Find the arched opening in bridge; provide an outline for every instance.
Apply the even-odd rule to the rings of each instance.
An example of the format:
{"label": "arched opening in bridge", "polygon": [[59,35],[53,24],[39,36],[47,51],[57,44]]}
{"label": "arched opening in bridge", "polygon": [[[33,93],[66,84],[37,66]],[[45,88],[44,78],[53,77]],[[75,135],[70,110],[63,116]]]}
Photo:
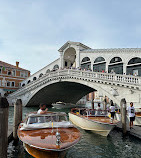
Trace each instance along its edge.
{"label": "arched opening in bridge", "polygon": [[106,62],[104,58],[103,57],[99,57],[95,59],[93,66],[93,71],[97,72],[101,72],[104,71],[105,73],[106,63]]}
{"label": "arched opening in bridge", "polygon": [[121,58],[119,57],[115,57],[113,58],[112,58],[108,66],[108,71],[109,73],[114,72],[117,74],[123,74],[123,63]]}
{"label": "arched opening in bridge", "polygon": [[91,69],[91,62],[89,57],[84,57],[81,62],[81,69],[87,69],[85,70]]}
{"label": "arched opening in bridge", "polygon": [[22,84],[22,87],[26,86],[24,85],[26,84]]}
{"label": "arched opening in bridge", "polygon": [[28,84],[32,81],[28,80],[27,84]]}
{"label": "arched opening in bridge", "polygon": [[49,69],[45,72],[48,73],[50,72],[50,69]]}
{"label": "arched opening in bridge", "polygon": [[42,72],[39,76],[39,78],[43,76]]}
{"label": "arched opening in bridge", "polygon": [[67,103],[74,103],[74,105],[78,101],[84,96],[90,93],[91,92],[96,91],[96,90],[92,88],[82,84],[74,82],[70,82],[64,81],[62,82],[60,82],[54,83],[44,87],[34,94],[27,104],[27,106],[39,106],[40,103],[44,103],[48,105],[51,105],[53,103],[57,103],[55,102],[61,101]]}
{"label": "arched opening in bridge", "polygon": [[59,69],[59,67],[56,63],[56,65],[54,65],[53,70],[55,71]]}
{"label": "arched opening in bridge", "polygon": [[38,78],[35,77],[33,77],[33,81],[34,81]]}
{"label": "arched opening in bridge", "polygon": [[135,57],[129,60],[131,61],[128,62],[127,69],[127,75],[131,75],[129,74],[133,75],[137,76],[135,75],[140,76],[141,76],[141,58],[137,57]]}
{"label": "arched opening in bridge", "polygon": [[71,47],[67,49],[64,53],[64,66],[65,68],[76,67],[76,63],[75,65],[76,61],[75,63],[76,56],[76,52],[74,48]]}

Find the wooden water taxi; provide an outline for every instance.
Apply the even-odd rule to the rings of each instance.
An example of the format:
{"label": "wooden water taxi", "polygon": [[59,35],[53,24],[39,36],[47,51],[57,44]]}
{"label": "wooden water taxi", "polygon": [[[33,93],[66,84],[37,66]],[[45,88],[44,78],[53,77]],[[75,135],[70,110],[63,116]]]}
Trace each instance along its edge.
{"label": "wooden water taxi", "polygon": [[[141,126],[141,112],[135,112],[135,118],[134,125],[139,126]],[[121,121],[121,113],[119,112],[117,112],[116,115],[117,120],[120,121]],[[127,120],[126,118],[127,124],[129,124],[130,120],[129,116],[127,114]]]}
{"label": "wooden water taxi", "polygon": [[83,129],[88,130],[89,130],[95,133],[103,136],[107,136],[110,132],[117,124],[120,121],[114,120],[111,122],[111,119],[108,117],[107,112],[108,111],[96,110],[88,109],[84,109],[80,108],[82,109],[75,108],[74,110],[73,108],[69,114],[69,117],[70,121],[76,125],[77,126]]}
{"label": "wooden water taxi", "polygon": [[46,114],[38,114],[32,113],[27,116],[24,122],[19,125],[18,131],[18,135],[19,139],[23,142],[24,147],[29,154],[36,158],[52,158],[50,157],[57,158],[64,157],[64,155],[67,149],[68,149],[77,143],[80,139],[81,135],[78,129],[74,127],[72,123],[70,123],[67,119],[66,113],[55,112],[49,112]]}
{"label": "wooden water taxi", "polygon": [[135,118],[134,125],[141,126],[141,112],[136,112],[135,114]]}

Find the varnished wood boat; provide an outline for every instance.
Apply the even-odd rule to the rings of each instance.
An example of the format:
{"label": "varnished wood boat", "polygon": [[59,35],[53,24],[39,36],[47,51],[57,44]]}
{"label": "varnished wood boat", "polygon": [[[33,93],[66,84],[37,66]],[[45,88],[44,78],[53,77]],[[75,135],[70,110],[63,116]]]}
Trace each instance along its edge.
{"label": "varnished wood boat", "polygon": [[106,115],[108,114],[104,112],[106,111],[99,111],[98,113],[100,112],[100,114],[97,114],[97,112],[96,110],[86,109],[79,109],[75,108],[74,110],[73,108],[69,114],[69,117],[70,121],[76,125],[77,126],[83,129],[88,130],[89,130],[95,133],[103,136],[107,136],[109,133],[116,125],[119,121],[115,120],[114,119],[112,123],[111,124],[111,119]]}
{"label": "varnished wood boat", "polygon": [[[141,112],[136,112],[135,114],[135,118],[134,125],[139,126],[141,126]],[[121,113],[119,112],[117,112],[116,115],[117,120],[120,121],[121,121]],[[127,116],[127,120],[126,118],[127,124],[129,124],[130,119],[128,115]]]}
{"label": "varnished wood boat", "polygon": [[57,158],[64,157],[64,155],[67,149],[68,149],[77,143],[80,139],[81,135],[78,129],[76,128],[68,121],[65,113],[58,113],[60,112],[52,113],[47,112],[49,113],[41,115],[37,114],[29,114],[23,123],[20,124],[18,130],[18,135],[19,139],[23,142],[24,146],[24,147],[29,154],[36,158]]}

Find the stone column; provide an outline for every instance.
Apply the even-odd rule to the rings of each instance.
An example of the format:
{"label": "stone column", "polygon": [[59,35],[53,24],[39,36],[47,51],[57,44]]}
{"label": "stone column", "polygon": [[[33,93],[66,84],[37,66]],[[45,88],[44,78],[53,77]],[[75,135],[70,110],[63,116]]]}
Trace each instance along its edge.
{"label": "stone column", "polygon": [[64,63],[63,56],[63,52],[60,52],[60,68],[64,68]]}
{"label": "stone column", "polygon": [[75,58],[76,62],[76,68],[79,67],[80,67],[80,52],[78,47],[76,50],[76,60]]}
{"label": "stone column", "polygon": [[106,66],[105,70],[108,74],[108,63],[106,61]]}
{"label": "stone column", "polygon": [[123,63],[123,74],[127,75],[126,74],[126,63]]}

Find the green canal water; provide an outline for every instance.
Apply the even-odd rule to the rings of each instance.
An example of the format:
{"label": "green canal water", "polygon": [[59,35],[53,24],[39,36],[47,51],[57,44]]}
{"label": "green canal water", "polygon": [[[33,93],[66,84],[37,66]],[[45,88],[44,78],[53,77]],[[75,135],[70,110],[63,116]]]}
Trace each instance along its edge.
{"label": "green canal water", "polygon": [[[141,140],[136,138],[132,136],[127,135],[125,138],[120,131],[116,130],[111,131],[111,132],[107,138],[97,135],[91,132],[90,132],[80,129],[82,136],[80,142],[73,147],[68,150],[66,154],[65,158],[141,158]],[[28,154],[24,149],[21,142],[19,142],[17,146],[14,146],[12,141],[8,147],[8,158],[34,158]],[[38,108],[34,107],[24,107],[23,110],[23,117],[27,113],[38,110]],[[10,107],[9,112],[9,123],[12,124],[13,122],[13,107]],[[49,108],[49,111],[63,111],[67,113],[71,110],[69,109],[64,109],[58,110],[53,108]]]}

